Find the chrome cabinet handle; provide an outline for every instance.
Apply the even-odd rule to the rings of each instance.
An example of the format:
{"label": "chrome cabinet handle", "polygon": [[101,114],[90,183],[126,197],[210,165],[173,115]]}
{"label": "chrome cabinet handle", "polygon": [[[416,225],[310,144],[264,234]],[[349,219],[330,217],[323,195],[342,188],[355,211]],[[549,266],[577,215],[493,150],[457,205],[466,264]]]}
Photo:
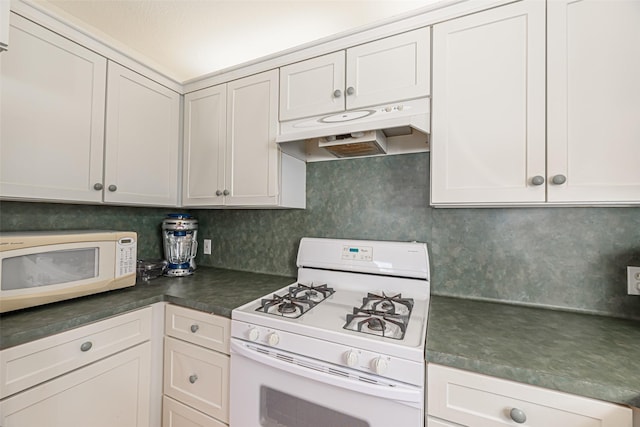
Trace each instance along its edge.
{"label": "chrome cabinet handle", "polygon": [[347,95],[353,95],[355,92],[355,88],[353,87],[348,87],[346,91]]}
{"label": "chrome cabinet handle", "polygon": [[112,184],[113,185],[109,185],[108,190],[111,192],[115,192],[117,190],[117,186]]}
{"label": "chrome cabinet handle", "polygon": [[512,408],[510,411],[510,416],[513,421],[520,424],[525,423],[527,418],[526,415],[523,410],[516,408]]}
{"label": "chrome cabinet handle", "polygon": [[559,174],[560,175],[555,175],[552,179],[553,184],[557,185],[561,185],[565,183],[567,179],[565,175]]}
{"label": "chrome cabinet handle", "polygon": [[194,325],[191,325],[190,329],[192,333],[194,333],[198,331],[199,327],[197,324],[192,324]]}
{"label": "chrome cabinet handle", "polygon": [[337,89],[336,89],[333,94],[333,95],[335,98],[339,98],[343,95],[342,94],[341,90]]}
{"label": "chrome cabinet handle", "polygon": [[220,196],[224,193],[220,190],[217,190],[215,194],[217,195],[215,196]]}
{"label": "chrome cabinet handle", "polygon": [[92,342],[88,341],[81,344],[80,349],[82,352],[86,352],[90,350],[92,347]]}
{"label": "chrome cabinet handle", "polygon": [[198,376],[195,374],[191,374],[193,375],[189,376],[189,381],[192,385],[193,384],[198,380]]}
{"label": "chrome cabinet handle", "polygon": [[102,190],[103,188],[103,184],[101,183],[98,183],[94,184],[93,188],[98,191]]}
{"label": "chrome cabinet handle", "polygon": [[534,176],[531,181],[531,183],[535,186],[539,186],[545,183],[544,177],[537,175],[539,176]]}
{"label": "chrome cabinet handle", "polygon": [[228,196],[230,194],[229,190],[224,189],[226,190],[223,191],[223,195],[225,196]]}

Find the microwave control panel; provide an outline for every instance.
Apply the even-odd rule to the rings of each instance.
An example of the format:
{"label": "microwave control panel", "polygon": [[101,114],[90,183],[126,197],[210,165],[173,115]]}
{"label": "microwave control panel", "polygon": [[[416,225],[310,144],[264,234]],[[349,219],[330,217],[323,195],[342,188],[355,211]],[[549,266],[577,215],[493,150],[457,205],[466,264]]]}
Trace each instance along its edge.
{"label": "microwave control panel", "polygon": [[128,237],[119,239],[116,244],[116,277],[124,276],[130,274],[135,273],[136,269],[137,253],[137,244],[135,239]]}

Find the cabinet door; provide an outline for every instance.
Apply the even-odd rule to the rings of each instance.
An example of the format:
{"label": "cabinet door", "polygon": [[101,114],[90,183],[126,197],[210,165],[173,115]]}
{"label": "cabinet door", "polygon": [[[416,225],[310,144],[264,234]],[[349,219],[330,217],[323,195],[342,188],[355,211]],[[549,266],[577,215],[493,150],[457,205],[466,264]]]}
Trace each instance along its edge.
{"label": "cabinet door", "polygon": [[514,202],[545,202],[545,185],[534,185],[533,176],[545,178],[545,2],[526,0],[435,25],[433,32],[433,82],[431,147],[432,189],[431,204],[496,204]]}
{"label": "cabinet door", "polygon": [[[640,2],[632,0],[606,2],[595,0],[581,0],[575,1],[560,0],[548,2],[548,164],[547,179],[549,183],[548,200],[554,202],[640,202],[640,78]],[[553,184],[552,179],[557,176],[566,176],[566,183],[559,185]]]}
{"label": "cabinet door", "polygon": [[346,83],[347,89],[346,104],[348,110],[430,95],[430,28],[423,28],[354,47],[347,50],[346,71]]}
{"label": "cabinet door", "polygon": [[0,52],[4,51],[8,49],[9,41],[9,25],[10,5],[10,1],[0,1]]}
{"label": "cabinet door", "polygon": [[343,111],[345,107],[345,50],[285,66],[280,69],[280,117],[282,121]]}
{"label": "cabinet door", "polygon": [[10,34],[12,42],[11,50],[0,54],[0,196],[7,198],[101,202],[102,192],[92,187],[102,183],[103,148],[106,74],[106,60],[95,53],[17,15],[11,14]]}
{"label": "cabinet door", "polygon": [[183,165],[183,188],[182,205],[187,206],[206,206],[223,204],[224,179],[226,128],[226,85],[224,84],[194,92],[185,95]]}
{"label": "cabinet door", "polygon": [[228,205],[244,205],[249,206],[276,205],[278,200],[279,150],[275,142],[278,123],[277,111],[278,107],[278,70],[272,70],[228,83],[227,104],[227,135],[225,188],[229,193],[224,202]]}
{"label": "cabinet door", "polygon": [[145,427],[149,426],[150,378],[150,343],[147,342],[28,390],[0,402],[0,424],[5,427],[43,426],[52,427],[87,426],[96,427]]}
{"label": "cabinet door", "polygon": [[179,118],[180,98],[178,94],[159,84],[113,62],[109,62],[108,67],[105,155],[105,178],[104,201],[112,203],[165,206],[177,206],[177,199],[179,149]]}

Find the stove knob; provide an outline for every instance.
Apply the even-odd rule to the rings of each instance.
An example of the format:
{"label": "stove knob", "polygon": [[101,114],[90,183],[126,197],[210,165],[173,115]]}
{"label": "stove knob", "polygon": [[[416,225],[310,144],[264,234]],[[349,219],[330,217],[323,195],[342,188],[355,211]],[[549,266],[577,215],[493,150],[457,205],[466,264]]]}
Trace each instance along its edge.
{"label": "stove knob", "polygon": [[276,332],[269,334],[267,341],[270,346],[276,346],[279,342],[279,337]]}
{"label": "stove knob", "polygon": [[345,355],[345,359],[347,366],[352,367],[354,367],[358,362],[358,356],[356,352],[352,350],[348,350]]}
{"label": "stove knob", "polygon": [[256,341],[259,337],[260,334],[258,329],[256,328],[251,328],[248,333],[248,339],[251,341]]}
{"label": "stove knob", "polygon": [[378,358],[373,359],[371,364],[373,369],[377,374],[381,375],[385,373],[387,371],[388,367],[388,361],[381,357],[376,357]]}

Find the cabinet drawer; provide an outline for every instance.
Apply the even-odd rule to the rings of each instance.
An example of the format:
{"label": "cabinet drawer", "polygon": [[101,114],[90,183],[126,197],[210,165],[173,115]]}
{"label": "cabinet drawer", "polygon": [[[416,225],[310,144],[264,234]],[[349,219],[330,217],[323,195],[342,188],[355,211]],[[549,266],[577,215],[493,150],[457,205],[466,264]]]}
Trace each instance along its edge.
{"label": "cabinet drawer", "polygon": [[151,334],[151,307],[128,313],[35,341],[0,351],[0,395],[5,397],[50,379],[148,340]]}
{"label": "cabinet drawer", "polygon": [[202,312],[173,305],[167,305],[165,320],[165,331],[166,335],[187,341],[208,348],[228,354],[229,350],[230,319]]}
{"label": "cabinet drawer", "polygon": [[164,394],[169,396],[222,421],[228,422],[229,367],[229,356],[178,340],[166,336],[165,341],[164,383]]}
{"label": "cabinet drawer", "polygon": [[163,418],[162,427],[226,427],[226,424],[219,421],[189,407],[166,396],[163,396]]}
{"label": "cabinet drawer", "polygon": [[510,414],[514,411],[514,416],[526,416],[526,426],[535,427],[561,426],[566,427],[632,427],[632,414],[631,409],[613,404],[487,376],[430,364],[428,368],[428,411],[430,415],[468,426],[479,427],[511,426],[516,425]]}

